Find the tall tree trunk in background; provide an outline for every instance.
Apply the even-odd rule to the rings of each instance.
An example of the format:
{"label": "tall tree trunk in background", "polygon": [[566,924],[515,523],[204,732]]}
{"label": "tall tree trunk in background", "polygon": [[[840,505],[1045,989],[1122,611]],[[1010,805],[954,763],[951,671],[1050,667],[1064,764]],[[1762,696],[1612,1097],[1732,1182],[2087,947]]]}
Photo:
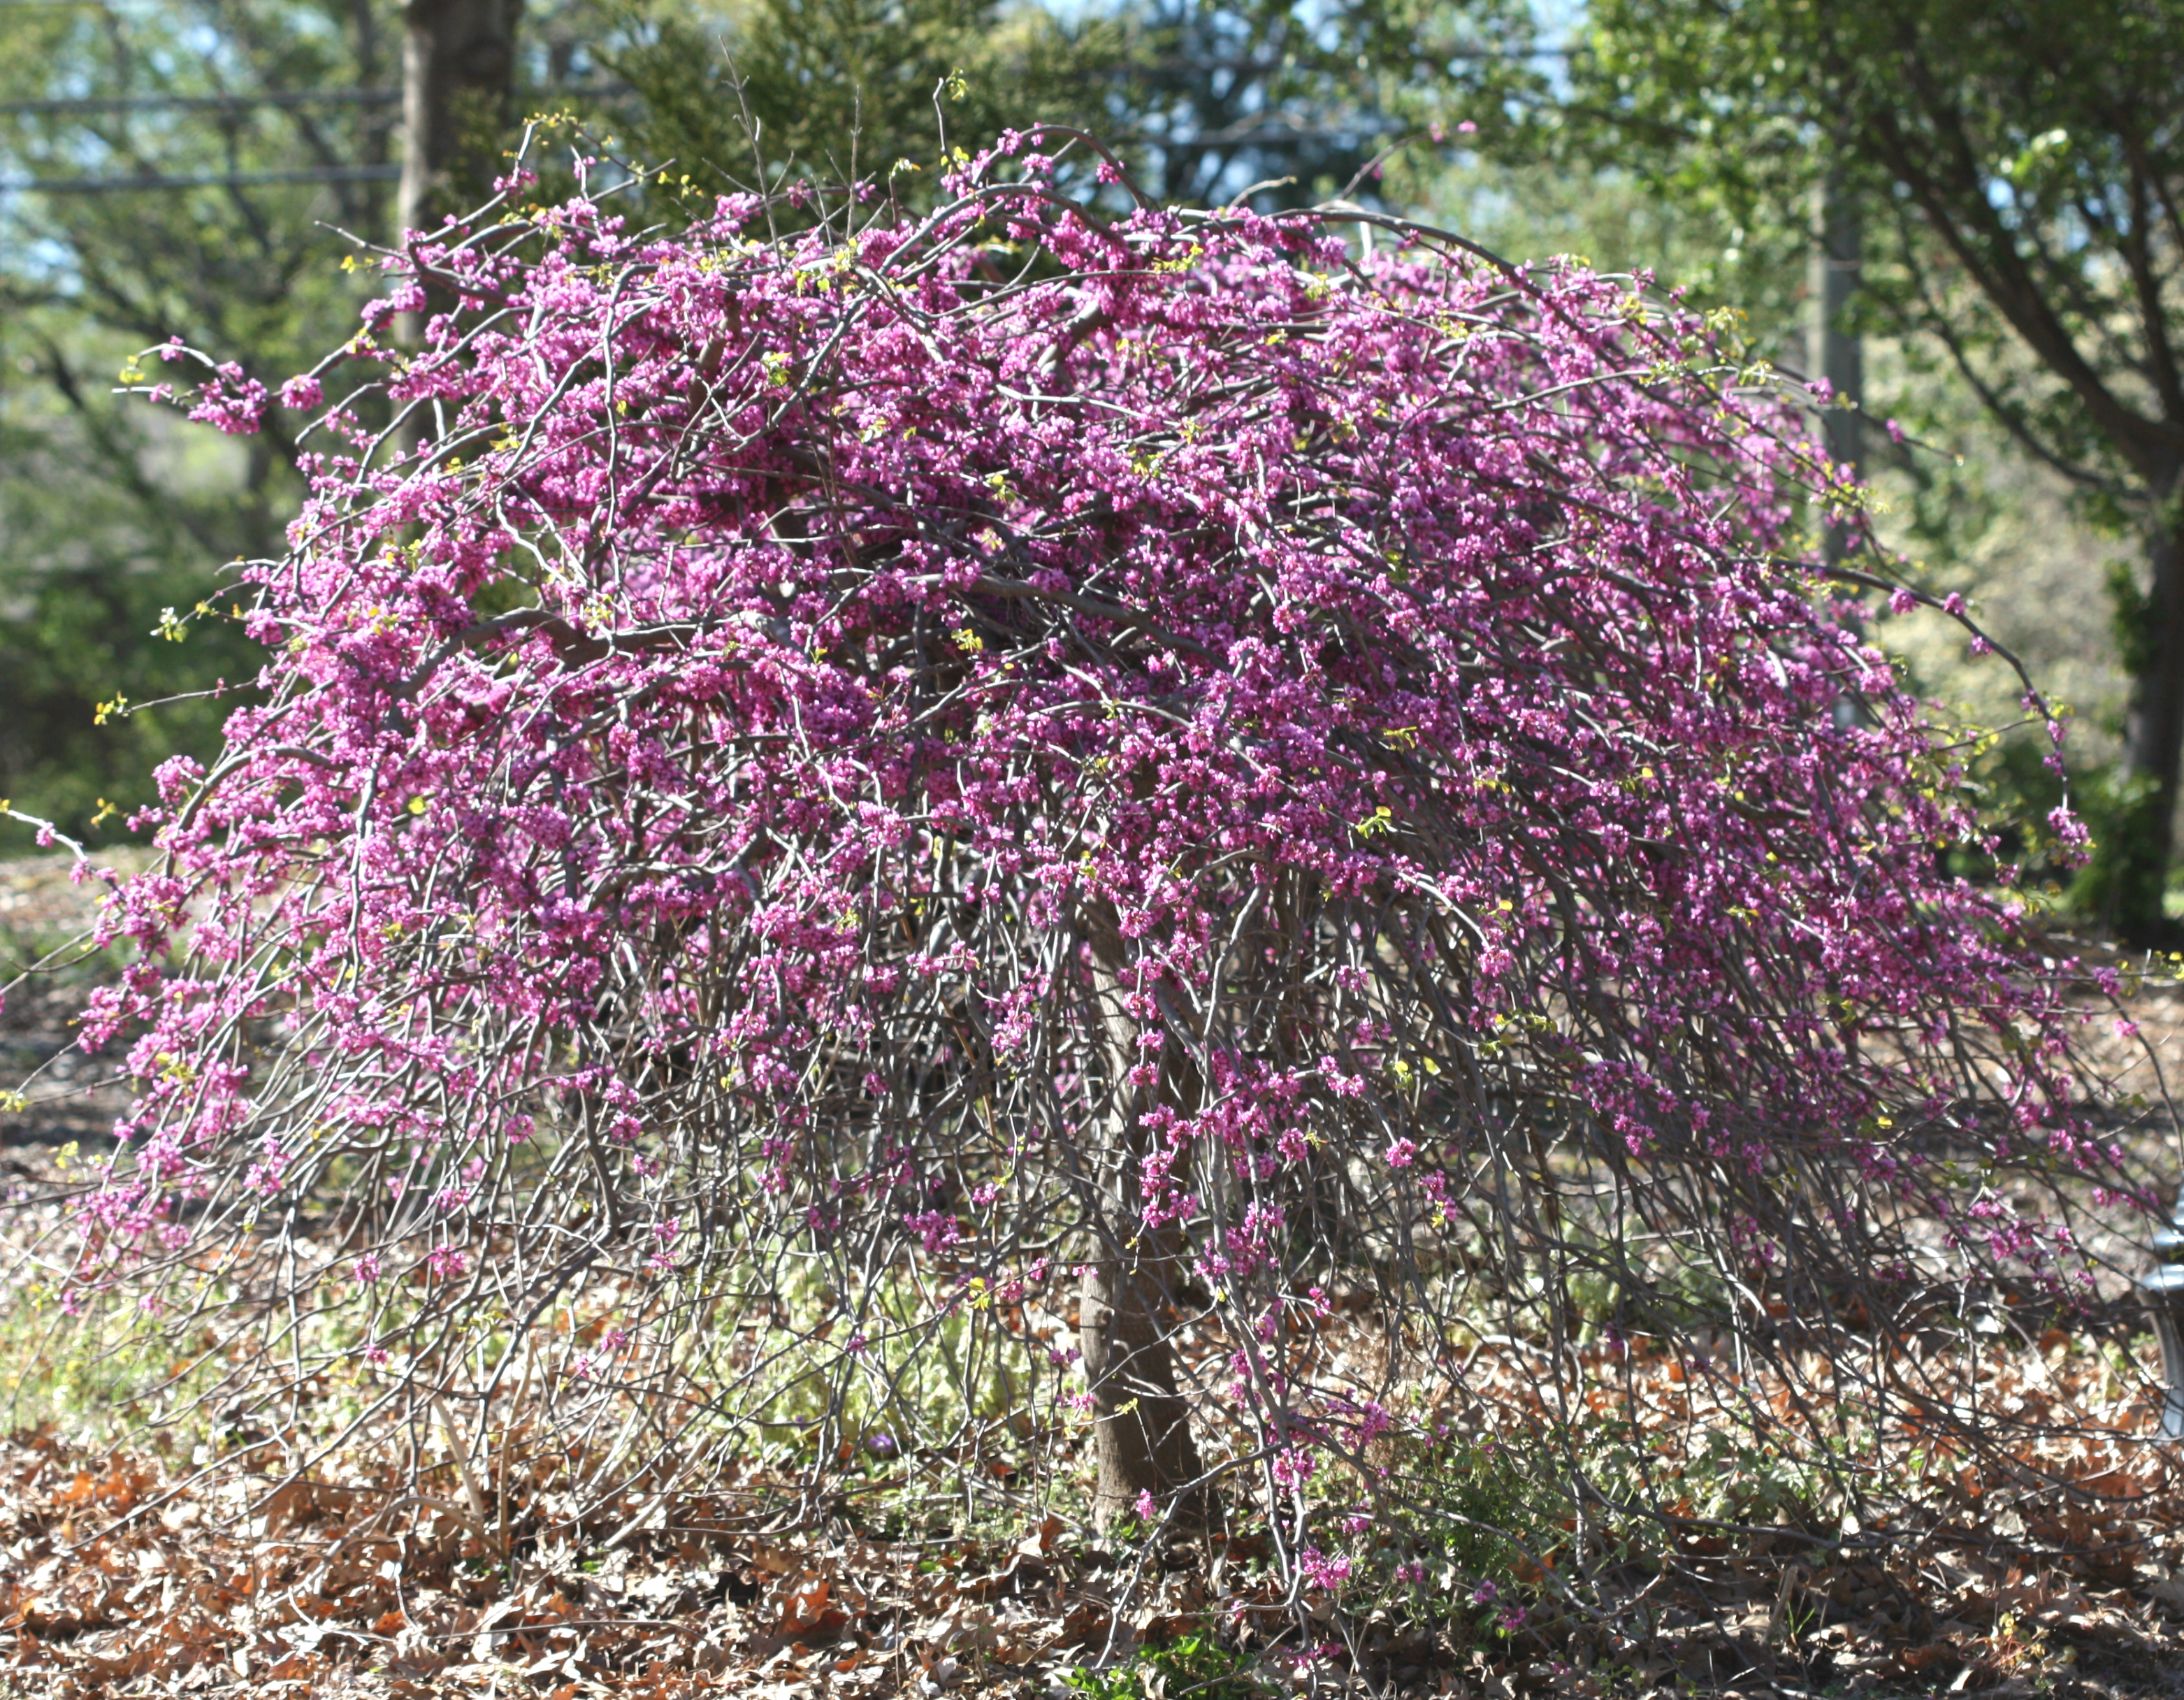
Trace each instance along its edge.
{"label": "tall tree trunk in background", "polygon": [[[1862,231],[1858,205],[1839,171],[1830,170],[1821,185],[1810,274],[1814,376],[1827,380],[1838,403],[1822,414],[1822,426],[1830,458],[1836,467],[1850,466],[1854,476],[1863,472],[1863,363],[1861,334],[1849,323],[1848,309],[1862,277]],[[1829,524],[1824,527],[1825,559],[1832,566],[1847,555],[1853,533],[1848,527]]]}
{"label": "tall tree trunk in background", "polygon": [[[1830,405],[1820,414],[1822,432],[1832,472],[1847,467],[1852,479],[1863,477],[1864,468],[1862,337],[1850,319],[1851,302],[1862,281],[1863,235],[1858,207],[1839,169],[1830,169],[1819,186],[1808,274],[1810,354],[1808,363],[1816,377],[1825,380],[1831,390]],[[1832,522],[1822,517],[1822,558],[1830,567],[1840,565],[1851,553],[1859,532],[1853,523]],[[1836,700],[1836,720],[1845,727],[1865,723],[1868,716],[1858,698],[1847,692]],[[1853,616],[1849,621],[1852,630],[1862,633],[1862,622]]]}
{"label": "tall tree trunk in background", "polygon": [[2156,483],[2148,524],[2148,583],[2142,594],[2127,582],[2115,585],[2117,639],[2133,682],[2124,738],[2124,779],[2108,818],[2097,824],[2103,842],[2095,867],[2102,874],[2101,917],[2126,939],[2141,945],[2165,939],[2171,930],[2164,906],[2184,753],[2184,468],[2170,468]]}
{"label": "tall tree trunk in background", "polygon": [[[508,165],[504,155],[512,120],[520,0],[408,0],[404,12],[403,169],[398,199],[398,232],[437,230],[448,215],[465,213],[490,198],[492,182]],[[400,316],[395,335],[404,348],[421,347],[427,319],[449,304],[430,291],[424,311]],[[406,432],[413,445],[421,433]]]}
{"label": "tall tree trunk in background", "polygon": [[[1171,1325],[1181,1260],[1142,1223],[1139,1180],[1145,1140],[1141,1112],[1161,1095],[1190,1097],[1176,1079],[1179,1060],[1143,1051],[1138,1045],[1138,1026],[1123,1007],[1123,942],[1111,917],[1102,916],[1093,925],[1094,980],[1112,1084],[1110,1117],[1098,1180],[1103,1209],[1080,1288],[1079,1344],[1095,1418],[1095,1522],[1103,1529],[1136,1510],[1140,1495],[1150,1495],[1163,1516],[1188,1525],[1209,1522],[1216,1502],[1189,1428],[1190,1407],[1178,1387]],[[1129,1072],[1143,1062],[1162,1064],[1160,1085],[1149,1089],[1132,1084]]]}
{"label": "tall tree trunk in background", "polygon": [[[377,0],[350,0],[348,14],[357,86],[365,89],[380,89],[387,71],[382,62],[384,40]],[[339,188],[344,226],[384,244],[400,231],[388,230],[389,204],[376,183],[363,182]],[[357,135],[356,164],[365,168],[384,167],[390,160],[397,114],[374,103],[361,109]]]}
{"label": "tall tree trunk in background", "polygon": [[410,0],[404,10],[404,159],[399,192],[399,219],[404,230],[433,230],[448,213],[465,211],[489,197],[493,180],[505,168],[503,154],[511,120],[521,0]]}

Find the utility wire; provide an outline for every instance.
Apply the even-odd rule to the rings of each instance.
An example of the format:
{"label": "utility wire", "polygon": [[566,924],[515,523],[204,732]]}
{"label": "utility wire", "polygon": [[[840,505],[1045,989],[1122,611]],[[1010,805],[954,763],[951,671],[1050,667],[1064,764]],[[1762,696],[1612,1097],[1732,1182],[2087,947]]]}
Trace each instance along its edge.
{"label": "utility wire", "polygon": [[170,174],[147,171],[126,176],[19,179],[0,179],[0,192],[75,193],[124,192],[210,187],[240,187],[278,185],[335,184],[395,181],[402,175],[399,164],[326,167],[304,170]]}
{"label": "utility wire", "polygon": [[[402,172],[398,164],[259,170],[167,173],[153,170],[113,176],[86,175],[61,177],[0,178],[0,193],[73,194],[148,192],[194,188],[340,184],[395,181]],[[393,104],[403,99],[400,88],[353,88],[323,91],[276,91],[251,95],[79,98],[0,102],[0,116],[118,113],[159,110],[229,110],[257,106],[287,108],[315,104]],[[548,99],[568,97],[619,97],[631,92],[621,84],[570,85],[523,92],[521,99]],[[22,0],[0,0],[1,10]]]}
{"label": "utility wire", "polygon": [[403,92],[398,87],[267,92],[252,94],[189,96],[174,95],[37,98],[0,101],[0,115],[95,114],[164,110],[230,110],[263,105],[286,109],[319,104],[390,104],[400,102]]}
{"label": "utility wire", "polygon": [[[0,116],[93,114],[172,110],[233,110],[260,106],[287,109],[320,104],[397,104],[404,98],[400,87],[358,87],[319,91],[267,91],[255,93],[54,98],[0,101]],[[632,92],[626,84],[573,84],[518,92],[517,100],[577,97],[618,97]],[[17,0],[0,0],[1,10]]]}

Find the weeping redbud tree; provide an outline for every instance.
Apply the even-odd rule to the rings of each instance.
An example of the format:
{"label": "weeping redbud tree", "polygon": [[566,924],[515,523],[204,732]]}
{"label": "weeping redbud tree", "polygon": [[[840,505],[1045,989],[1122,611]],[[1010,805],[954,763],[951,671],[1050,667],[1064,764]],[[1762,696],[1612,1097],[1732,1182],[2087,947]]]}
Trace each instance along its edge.
{"label": "weeping redbud tree", "polygon": [[[2011,900],[1936,871],[1980,831],[1952,752],[1800,551],[1830,476],[1766,374],[1741,371],[1694,313],[1570,264],[1513,270],[1430,231],[1362,216],[1144,210],[1110,222],[1070,202],[1022,139],[958,172],[939,211],[911,220],[845,197],[734,198],[677,236],[631,235],[599,201],[488,213],[393,257],[385,313],[450,300],[412,358],[354,343],[404,418],[376,438],[304,376],[280,401],[319,412],[312,491],[285,559],[247,566],[234,605],[269,658],[214,766],[172,761],[143,822],[163,859],[118,889],[105,928],[141,954],[86,1017],[86,1046],[124,1048],[137,1095],[81,1221],[71,1302],[131,1307],[178,1352],[166,1399],[276,1436],[295,1471],[377,1421],[549,1438],[580,1501],[769,1456],[814,1486],[889,1459],[935,1464],[959,1497],[1089,1489],[1099,1522],[1268,1519],[1286,1575],[1332,1588],[1390,1527],[1427,1541],[1434,1446],[1507,1424],[1479,1389],[1526,1381],[1540,1445],[1598,1374],[1665,1353],[1752,1388],[1752,1427],[1833,1433],[1850,1407],[1971,1433],[2003,1420],[1925,1357],[1892,1365],[1888,1341],[1987,1308],[2091,1301],[2075,1213],[2123,1186],[2073,1048],[2076,1015]],[[1645,1469],[1609,1484],[1573,1443],[1558,1468],[1594,1521],[1660,1503]],[[197,393],[198,415],[247,431],[271,400],[229,370]],[[330,1388],[351,1389],[343,1434],[299,1439]]]}

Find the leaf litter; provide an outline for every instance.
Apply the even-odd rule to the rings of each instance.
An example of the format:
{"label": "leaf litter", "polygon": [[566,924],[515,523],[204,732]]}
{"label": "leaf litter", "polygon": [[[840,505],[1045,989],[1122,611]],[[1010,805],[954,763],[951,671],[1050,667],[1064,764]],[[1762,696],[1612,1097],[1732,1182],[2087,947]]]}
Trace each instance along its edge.
{"label": "leaf litter", "polygon": [[[51,1421],[0,1440],[0,1696],[632,1696],[1022,1697],[1022,1700],[1229,1700],[1324,1692],[1407,1697],[1933,1695],[2184,1697],[2184,1454],[2160,1441],[2151,1347],[2131,1363],[2057,1329],[1981,1358],[1981,1401],[2018,1420],[2016,1449],[1971,1459],[1936,1444],[1880,1520],[1752,1525],[1669,1503],[1663,1552],[1645,1563],[1588,1563],[1581,1535],[1531,1568],[1531,1608],[1516,1629],[1452,1636],[1320,1591],[1291,1598],[1266,1569],[1264,1537],[1112,1542],[1035,1505],[1014,1529],[889,1534],[850,1497],[814,1502],[804,1485],[754,1469],[736,1493],[622,1502],[554,1536],[549,1467],[538,1467],[504,1548],[447,1465],[436,1497],[418,1495],[406,1468],[361,1449],[297,1481],[187,1468],[150,1441],[120,1451]],[[1703,1362],[1594,1351],[1591,1415],[1632,1411],[1663,1458],[1692,1457],[1726,1405],[1783,1396]],[[54,1141],[98,1122],[106,1107],[78,1087],[6,1118],[7,1173],[51,1178]],[[3,867],[10,928],[67,933],[88,902],[44,860]],[[1540,1379],[1508,1345],[1476,1366],[1480,1386],[1517,1435],[1540,1425]],[[43,1061],[68,1045],[59,991],[6,1012],[8,1049]],[[2131,1011],[2159,1053],[2175,1055],[2184,1002],[2150,995]],[[1223,1675],[1197,1682],[1163,1648],[1217,1643]],[[1553,1573],[1585,1570],[1585,1602]]]}
{"label": "leaf litter", "polygon": [[[1145,1700],[1183,1700],[1158,1652],[1193,1633],[1218,1637],[1245,1692],[1335,1692],[1424,1696],[1947,1693],[2134,1696],[2184,1692],[2184,1478],[2174,1448],[2151,1440],[2159,1413],[2145,1378],[2055,1336],[1990,1365],[1991,1392],[2042,1422],[2046,1436],[2009,1462],[1933,1460],[1898,1527],[1755,1528],[1673,1511],[1670,1550],[1649,1565],[1592,1566],[1590,1608],[1540,1586],[1523,1628],[1489,1637],[1421,1636],[1399,1621],[1348,1622],[1339,1594],[1298,1602],[1325,1640],[1308,1644],[1251,1538],[1102,1543],[1051,1513],[1015,1530],[898,1537],[859,1529],[860,1508],[843,1497],[814,1506],[790,1479],[750,1475],[744,1492],[621,1507],[648,1526],[611,1547],[608,1518],[560,1537],[516,1541],[507,1557],[453,1506],[382,1514],[400,1472],[358,1461],[266,1496],[267,1480],[178,1472],[155,1455],[85,1446],[47,1426],[0,1445],[0,1671],[18,1693],[75,1697],[170,1694],[677,1696],[1062,1696],[1079,1669],[1121,1670]],[[1665,1359],[1643,1366],[1661,1424],[1697,1423],[1731,1389]],[[1574,1543],[1545,1563],[1581,1565]]]}

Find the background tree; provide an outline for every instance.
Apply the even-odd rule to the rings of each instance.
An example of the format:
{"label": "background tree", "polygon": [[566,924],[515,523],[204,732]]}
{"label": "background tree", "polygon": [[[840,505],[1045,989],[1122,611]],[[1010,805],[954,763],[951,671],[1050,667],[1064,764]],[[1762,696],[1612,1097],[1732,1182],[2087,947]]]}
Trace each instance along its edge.
{"label": "background tree", "polygon": [[1130,151],[1150,192],[1190,206],[1216,203],[1259,184],[1258,204],[1304,205],[1346,191],[1373,203],[1383,199],[1374,161],[1478,114],[1491,118],[1513,101],[1540,94],[1531,8],[1496,0],[1450,5],[1407,0],[1356,0],[1330,7],[1302,7],[1284,0],[1150,0],[1116,9],[1128,49],[1110,95],[1107,131]]}
{"label": "background tree", "polygon": [[1710,197],[1758,243],[1800,244],[1813,184],[1833,170],[1859,204],[1869,251],[1862,295],[1873,322],[1932,343],[2022,448],[2070,479],[2090,510],[2136,532],[2144,566],[2118,581],[2120,637],[2133,683],[2123,745],[2126,783],[2105,810],[2089,895],[2112,921],[2141,939],[2161,933],[2184,743],[2184,577],[2180,577],[2178,488],[2184,461],[2184,391],[2178,376],[2178,275],[2184,159],[2175,103],[2184,14],[2166,3],[2030,4],[1997,8],[1950,0],[1886,8],[1607,0],[1591,11],[1587,53],[1573,61],[1574,113],[1665,192]]}
{"label": "background tree", "polygon": [[278,416],[248,443],[187,442],[139,402],[115,397],[116,374],[137,351],[180,335],[269,376],[298,370],[354,319],[362,288],[337,265],[348,244],[326,226],[383,237],[391,191],[395,68],[382,14],[370,5],[211,6],[10,8],[0,15],[0,167],[20,185],[0,205],[0,296],[6,303],[0,398],[9,450],[0,462],[0,496],[12,517],[0,571],[0,792],[84,830],[104,799],[125,810],[148,796],[150,768],[176,748],[209,748],[234,699],[187,700],[127,715],[98,709],[248,682],[257,663],[214,594],[227,562],[276,553],[298,494],[291,425]]}
{"label": "background tree", "polygon": [[691,176],[699,195],[793,171],[844,182],[853,175],[887,182],[899,196],[922,202],[927,193],[911,170],[938,173],[944,125],[952,145],[983,146],[1006,128],[1039,122],[1100,124],[1104,79],[1112,71],[1116,37],[1096,14],[1070,26],[1041,8],[987,0],[756,0],[744,7],[713,10],[656,4],[627,13],[605,59],[638,98],[621,125],[636,159]]}
{"label": "background tree", "polygon": [[432,230],[447,215],[465,214],[490,197],[493,181],[504,169],[514,123],[521,0],[409,0],[403,11],[404,147],[397,227],[403,230]]}
{"label": "background tree", "polygon": [[[1062,20],[1053,8],[959,0],[758,0],[714,11],[658,6],[632,17],[627,42],[609,54],[641,103],[630,124],[641,157],[722,165],[749,157],[747,122],[759,125],[761,153],[845,173],[854,134],[861,170],[883,175],[898,159],[931,163],[939,122],[973,147],[1036,121],[1077,125],[1114,143],[1146,193],[1178,204],[1207,205],[1255,187],[1259,204],[1301,205],[1354,187],[1377,200],[1376,182],[1354,183],[1375,159],[1453,109],[1494,110],[1518,91],[1537,92],[1529,9],[1499,0],[1448,7],[1363,0],[1334,8],[1305,8],[1288,1],[1162,0],[1085,8]],[[933,92],[944,85],[950,98],[936,120]]]}
{"label": "background tree", "polygon": [[[221,445],[176,437],[170,421],[111,392],[131,356],[177,335],[270,382],[304,368],[348,332],[377,272],[344,270],[359,242],[388,242],[404,218],[432,220],[476,203],[512,141],[511,91],[583,82],[594,20],[581,6],[533,8],[527,57],[515,52],[515,8],[420,4],[404,14],[361,0],[156,0],[125,8],[91,5],[0,8],[0,170],[13,185],[0,204],[0,503],[10,520],[0,567],[0,794],[83,833],[109,803],[101,833],[148,794],[151,768],[177,749],[208,753],[257,663],[214,594],[230,562],[276,553],[302,491],[292,421],[276,412],[257,436]],[[417,114],[403,113],[405,51]]]}

